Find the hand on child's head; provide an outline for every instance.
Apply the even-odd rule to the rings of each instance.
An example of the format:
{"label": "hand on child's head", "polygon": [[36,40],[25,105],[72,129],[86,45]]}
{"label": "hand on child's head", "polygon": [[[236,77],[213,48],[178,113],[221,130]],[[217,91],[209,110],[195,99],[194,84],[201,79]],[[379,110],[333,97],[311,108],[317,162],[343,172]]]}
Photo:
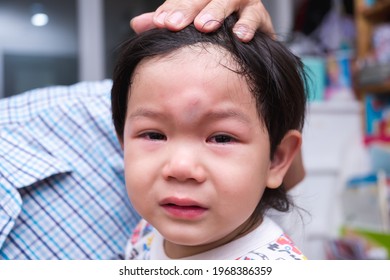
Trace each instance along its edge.
{"label": "hand on child's head", "polygon": [[255,30],[259,29],[266,33],[273,34],[274,30],[269,14],[260,0],[238,0],[234,1],[214,0],[203,0],[199,1],[185,0],[167,0],[153,12],[143,14],[132,19],[130,23],[131,27],[137,34],[153,28],[167,28],[174,31],[180,30],[194,22],[195,27],[200,31],[205,32],[209,32],[214,31],[220,27],[221,23],[226,17],[234,12],[239,13],[239,19],[233,29],[236,36],[245,42],[250,41],[253,37]]}

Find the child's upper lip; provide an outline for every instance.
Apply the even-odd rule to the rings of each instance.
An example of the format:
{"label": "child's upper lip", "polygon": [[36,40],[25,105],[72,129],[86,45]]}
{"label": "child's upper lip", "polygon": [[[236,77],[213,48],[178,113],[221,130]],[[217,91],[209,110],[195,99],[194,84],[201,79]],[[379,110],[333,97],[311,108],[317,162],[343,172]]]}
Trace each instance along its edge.
{"label": "child's upper lip", "polygon": [[188,198],[169,197],[167,197],[160,201],[159,205],[161,206],[168,205],[173,205],[183,207],[198,207],[207,209],[208,207],[192,199]]}

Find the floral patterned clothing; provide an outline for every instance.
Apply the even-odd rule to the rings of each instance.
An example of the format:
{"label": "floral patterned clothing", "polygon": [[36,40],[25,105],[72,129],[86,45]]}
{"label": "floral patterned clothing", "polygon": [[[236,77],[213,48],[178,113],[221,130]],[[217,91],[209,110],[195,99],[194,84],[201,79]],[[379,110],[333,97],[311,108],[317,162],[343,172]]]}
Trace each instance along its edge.
{"label": "floral patterned clothing", "polygon": [[[249,233],[231,242],[208,251],[182,259],[205,260],[227,260],[231,259],[244,260],[253,260],[257,259],[268,260],[302,260],[306,259],[302,252],[298,249],[287,235],[283,233],[282,229],[268,217],[264,217],[263,222],[255,229]],[[163,244],[164,240],[160,233],[144,220],[141,220],[127,244],[125,255],[125,259],[150,260],[167,260],[171,259],[165,253]]]}

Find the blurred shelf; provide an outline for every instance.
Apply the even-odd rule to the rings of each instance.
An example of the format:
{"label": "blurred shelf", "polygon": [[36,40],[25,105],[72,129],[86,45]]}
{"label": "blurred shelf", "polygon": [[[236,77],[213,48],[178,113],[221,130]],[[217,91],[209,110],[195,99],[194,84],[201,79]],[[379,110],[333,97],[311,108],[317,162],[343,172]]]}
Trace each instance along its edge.
{"label": "blurred shelf", "polygon": [[390,17],[390,1],[379,1],[371,7],[366,7],[362,8],[362,14],[365,18],[374,22],[380,22],[388,20]]}
{"label": "blurred shelf", "polygon": [[361,86],[359,87],[359,91],[361,91],[365,93],[382,94],[390,94],[390,81],[385,82],[380,84],[367,85]]}
{"label": "blurred shelf", "polygon": [[[372,57],[375,51],[372,41],[373,41],[373,33],[379,24],[390,24],[390,0],[377,0],[373,6],[366,6],[365,0],[355,0],[355,17],[357,32],[357,59],[360,61],[368,61],[367,59]],[[387,63],[380,65],[375,65],[367,66],[360,70],[360,77],[357,77],[356,83],[354,85],[354,89],[358,98],[362,99],[366,93],[381,94],[390,94],[390,67]]]}

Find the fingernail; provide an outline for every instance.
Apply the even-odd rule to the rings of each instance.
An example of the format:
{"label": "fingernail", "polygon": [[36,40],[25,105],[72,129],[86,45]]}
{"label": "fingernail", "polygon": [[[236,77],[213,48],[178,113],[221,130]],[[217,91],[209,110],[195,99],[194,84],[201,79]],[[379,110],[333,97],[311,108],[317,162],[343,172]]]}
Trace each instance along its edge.
{"label": "fingernail", "polygon": [[233,33],[240,39],[244,39],[248,33],[248,29],[244,26],[237,26],[239,27],[234,27],[233,29]]}
{"label": "fingernail", "polygon": [[209,14],[203,14],[199,19],[200,23],[203,27],[207,27],[207,29],[213,29],[218,27],[222,24],[211,15]]}
{"label": "fingernail", "polygon": [[208,23],[213,22],[214,19],[211,14],[205,14],[201,16],[200,19],[200,23],[203,25],[210,24]]}
{"label": "fingernail", "polygon": [[164,11],[162,12],[156,16],[155,21],[159,24],[164,25],[166,16],[167,16],[167,12]]}
{"label": "fingernail", "polygon": [[167,20],[172,24],[176,25],[180,25],[184,20],[184,15],[180,12],[174,12],[173,14],[169,16]]}
{"label": "fingernail", "polygon": [[246,42],[249,41],[253,38],[255,31],[256,30],[253,30],[244,25],[238,25],[240,26],[235,26],[233,29],[233,33],[242,41]]}

